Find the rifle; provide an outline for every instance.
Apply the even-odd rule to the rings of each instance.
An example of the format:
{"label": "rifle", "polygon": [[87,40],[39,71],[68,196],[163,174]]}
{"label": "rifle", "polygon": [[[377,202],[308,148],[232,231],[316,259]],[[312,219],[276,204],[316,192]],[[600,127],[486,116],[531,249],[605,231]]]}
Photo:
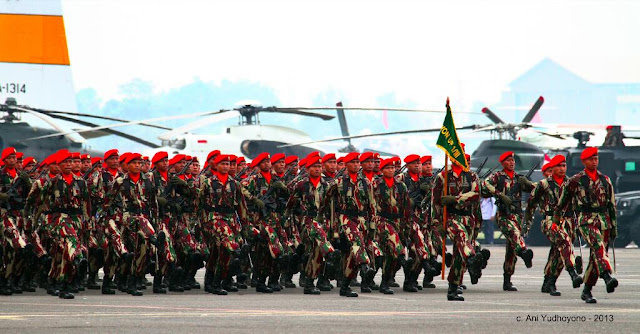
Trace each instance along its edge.
{"label": "rifle", "polygon": [[485,179],[495,171],[496,168],[497,170],[498,165],[497,165],[493,167],[486,172],[481,176],[480,175],[480,179]]}
{"label": "rifle", "polygon": [[406,170],[407,166],[406,164],[404,165],[399,169],[395,172],[395,174],[396,176],[402,173]]}
{"label": "rifle", "polygon": [[83,179],[87,179],[93,170],[97,166],[100,164],[100,161],[98,161],[93,164],[92,165],[83,175]]}
{"label": "rifle", "polygon": [[250,168],[247,166],[243,168],[235,174],[234,178],[236,181],[240,181],[241,180],[241,176]]}
{"label": "rifle", "polygon": [[[506,195],[510,198],[513,199],[513,197],[516,193],[521,192],[520,187],[520,183],[518,182],[508,191],[510,192]],[[525,176],[528,180],[529,179],[535,169],[540,165],[540,160],[536,165],[532,166],[528,172]],[[511,207],[513,206],[515,207],[514,203],[510,203],[512,204],[508,206],[505,206],[505,210],[504,208],[506,214],[509,215],[511,214]]]}
{"label": "rifle", "polygon": [[480,164],[476,170],[475,174],[479,174],[479,173],[482,169],[488,160],[488,156],[487,156],[484,161]]}
{"label": "rifle", "polygon": [[[11,198],[15,197],[14,201],[18,203],[20,203],[24,200],[18,196],[20,195],[16,192],[18,187],[22,182],[22,178],[19,177],[11,186],[7,191],[7,195]],[[39,164],[31,168],[31,169],[25,172],[28,174],[30,174],[34,172],[40,167],[42,166],[42,163]],[[8,201],[7,206],[8,204],[8,209],[12,209]]]}
{"label": "rifle", "polygon": [[[170,179],[169,178],[167,187],[164,188],[163,196],[162,197],[166,198],[170,195],[173,190],[173,184],[170,183]],[[188,162],[187,163],[180,172],[174,175],[175,176],[180,176],[185,174],[192,163],[194,161],[192,160]],[[181,204],[184,199],[185,198],[183,198],[180,203],[176,204]]]}
{"label": "rifle", "polygon": [[346,170],[346,167],[344,167],[337,172],[335,177],[336,179],[342,176]]}

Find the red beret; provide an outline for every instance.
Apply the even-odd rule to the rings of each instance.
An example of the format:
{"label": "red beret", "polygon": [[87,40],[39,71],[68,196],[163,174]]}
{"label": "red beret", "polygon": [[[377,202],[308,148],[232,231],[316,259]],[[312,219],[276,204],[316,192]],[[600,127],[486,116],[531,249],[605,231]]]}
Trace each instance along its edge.
{"label": "red beret", "polygon": [[391,160],[394,163],[402,161],[400,159],[400,157],[396,156],[390,158],[387,160]]}
{"label": "red beret", "polygon": [[188,155],[185,155],[185,160],[189,161],[192,160],[192,156]]}
{"label": "red beret", "polygon": [[33,163],[37,163],[37,161],[32,157],[27,157],[23,159],[23,169],[27,167],[29,164]]}
{"label": "red beret", "polygon": [[147,156],[143,156],[142,155],[141,160],[145,161],[149,161],[149,157]]}
{"label": "red beret", "polygon": [[307,160],[305,166],[308,168],[316,164],[321,162],[321,158],[318,156],[313,156],[308,159]]}
{"label": "red beret", "polygon": [[277,153],[273,155],[272,155],[270,160],[272,164],[280,160],[282,160],[286,158],[285,154],[281,153]]}
{"label": "red beret", "polygon": [[465,154],[465,159],[468,161],[470,161],[471,156],[467,154]]}
{"label": "red beret", "polygon": [[291,155],[287,157],[286,156],[285,163],[287,165],[291,164],[299,160],[298,156],[292,155]]}
{"label": "red beret", "polygon": [[222,153],[218,150],[214,150],[209,153],[207,157],[207,161],[209,161],[216,156],[221,154]]}
{"label": "red beret", "polygon": [[82,160],[91,160],[91,156],[88,154],[82,154],[81,157]]}
{"label": "red beret", "polygon": [[343,157],[343,162],[347,163],[350,162],[355,159],[358,159],[359,155],[359,153],[355,152],[351,152],[347,154],[347,155]]}
{"label": "red beret", "polygon": [[306,158],[301,159],[298,163],[299,167],[302,167],[306,165],[306,161],[309,159],[305,157]]}
{"label": "red beret", "polygon": [[128,152],[124,152],[126,153],[121,154],[119,158],[119,160],[122,164],[122,162],[126,163],[126,158],[132,153]]}
{"label": "red beret", "polygon": [[336,159],[338,160],[337,161],[338,163],[343,162],[344,158],[345,157],[340,157]]}
{"label": "red beret", "polygon": [[53,155],[51,155],[47,157],[43,160],[42,165],[43,166],[49,166],[52,162],[53,158],[52,160]]}
{"label": "red beret", "polygon": [[111,150],[107,150],[109,151],[105,152],[103,159],[106,160],[110,157],[113,156],[118,156],[119,154],[118,150],[117,149],[113,149]]}
{"label": "red beret", "polygon": [[168,158],[168,153],[164,151],[162,151],[155,153],[155,154],[152,158],[151,162],[155,164],[156,163],[165,158]]}
{"label": "red beret", "polygon": [[71,155],[72,159],[81,159],[81,154],[78,152],[72,152]]}
{"label": "red beret", "polygon": [[555,167],[564,162],[566,162],[566,159],[564,155],[555,155],[552,160],[547,164],[549,166],[546,168],[550,168]]}
{"label": "red beret", "polygon": [[499,157],[499,162],[503,162],[505,160],[510,157],[514,157],[514,152],[512,151],[508,151],[504,153]]}
{"label": "red beret", "polygon": [[423,155],[420,159],[420,162],[423,164],[428,161],[432,161],[432,156],[428,155],[424,156]]}
{"label": "red beret", "polygon": [[16,158],[18,159],[22,159],[24,157],[24,153],[22,152],[16,152]]}
{"label": "red beret", "polygon": [[336,157],[334,153],[329,153],[325,155],[322,159],[322,163],[324,163],[328,161],[334,159],[335,161]]}
{"label": "red beret", "polygon": [[66,160],[71,158],[72,157],[71,153],[65,150],[66,151],[59,151],[56,155],[55,161],[58,165],[59,164]]}
{"label": "red beret", "polygon": [[543,171],[541,172],[545,172],[549,167],[550,169],[549,164],[550,163],[547,163],[543,165],[541,169]]}
{"label": "red beret", "polygon": [[606,128],[606,130],[614,129],[613,128],[613,126],[612,125],[608,125]]}
{"label": "red beret", "polygon": [[394,159],[390,158],[391,159],[383,159],[380,164],[380,169],[383,169],[388,166],[394,166]]}
{"label": "red beret", "polygon": [[378,160],[382,159],[381,158],[379,153],[373,153],[373,158]]}
{"label": "red beret", "polygon": [[241,157],[237,157],[236,162],[238,164],[242,163],[240,162],[244,162],[246,161],[244,157],[240,156]]}
{"label": "red beret", "polygon": [[263,161],[266,159],[270,159],[269,153],[265,152],[261,152],[257,157],[252,160],[251,165],[252,168],[257,166]]}
{"label": "red beret", "polygon": [[[197,156],[193,156],[191,160],[193,161],[191,162],[199,162],[198,157]],[[235,162],[235,159],[234,160]]]}
{"label": "red beret", "polygon": [[17,154],[17,152],[15,148],[13,147],[6,147],[2,152],[2,154],[0,160],[4,160],[9,156],[13,154]]}
{"label": "red beret", "polygon": [[598,149],[595,147],[589,147],[585,149],[584,149],[580,156],[581,160],[584,160],[589,158],[593,156],[598,154]]}
{"label": "red beret", "polygon": [[320,157],[320,155],[319,151],[314,151],[310,153],[304,158],[308,158],[307,159],[311,157],[317,156]]}
{"label": "red beret", "polygon": [[373,159],[373,153],[371,152],[365,152],[361,154],[359,158],[361,162],[363,162],[369,159]]}
{"label": "red beret", "polygon": [[170,166],[175,164],[183,160],[185,160],[186,155],[182,154],[178,154],[173,157],[173,158],[169,160],[169,164]]}
{"label": "red beret", "polygon": [[93,165],[101,161],[103,159],[99,157],[93,157],[91,160],[91,164]]}
{"label": "red beret", "polygon": [[420,156],[416,154],[412,154],[405,157],[404,162],[407,164],[420,160]]}
{"label": "red beret", "polygon": [[[230,154],[228,155],[231,163],[238,163],[236,162],[238,157],[236,155]],[[193,158],[196,159],[198,158],[196,157]],[[194,160],[196,161],[198,160]]]}
{"label": "red beret", "polygon": [[129,164],[130,163],[135,160],[140,160],[142,157],[142,155],[138,153],[129,153],[125,161],[125,163]]}
{"label": "red beret", "polygon": [[221,154],[217,156],[214,161],[215,164],[218,164],[225,161],[229,162],[231,160],[229,155],[225,155]]}
{"label": "red beret", "polygon": [[51,160],[50,164],[59,164],[58,160],[58,156],[61,155],[71,154],[70,153],[67,149],[62,149],[58,151],[51,156]]}

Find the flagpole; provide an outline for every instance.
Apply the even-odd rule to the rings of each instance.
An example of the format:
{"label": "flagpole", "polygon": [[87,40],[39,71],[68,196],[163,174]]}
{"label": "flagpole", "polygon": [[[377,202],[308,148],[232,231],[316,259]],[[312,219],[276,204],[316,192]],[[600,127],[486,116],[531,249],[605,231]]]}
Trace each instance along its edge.
{"label": "flagpole", "polygon": [[[443,221],[442,219],[443,227],[444,232],[442,236],[442,262],[441,279],[444,280],[445,276],[445,252],[446,236],[447,206],[443,204]],[[444,178],[444,183],[443,196],[448,196],[448,156],[445,152]]]}

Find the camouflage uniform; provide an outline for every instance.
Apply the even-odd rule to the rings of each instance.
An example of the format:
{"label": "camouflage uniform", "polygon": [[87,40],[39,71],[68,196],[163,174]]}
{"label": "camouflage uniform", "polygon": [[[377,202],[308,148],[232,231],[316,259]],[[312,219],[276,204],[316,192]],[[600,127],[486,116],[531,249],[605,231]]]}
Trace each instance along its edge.
{"label": "camouflage uniform", "polygon": [[[496,221],[507,241],[504,266],[504,280],[503,289],[514,291],[518,290],[510,283],[510,277],[514,273],[517,256],[521,256],[529,269],[532,265],[531,260],[533,256],[532,250],[528,250],[522,235],[523,214],[521,206],[521,195],[522,191],[531,192],[532,188],[523,187],[518,182],[520,175],[514,172],[512,177],[504,171],[498,171],[486,179],[483,184],[483,190],[488,194],[497,198],[496,204],[498,208],[496,215]],[[512,206],[506,206],[499,198],[501,194],[509,197],[512,201]]]}
{"label": "camouflage uniform", "polygon": [[[158,205],[158,212],[159,215],[156,228],[159,236],[164,236],[158,240],[163,244],[156,248],[155,247],[156,261],[155,275],[162,277],[166,277],[169,273],[172,277],[169,281],[171,290],[180,292],[183,288],[177,284],[177,276],[182,273],[177,269],[175,265],[177,257],[170,231],[170,226],[175,219],[174,211],[169,205],[163,206]],[[175,195],[175,190],[167,189],[172,175],[168,172],[166,180],[158,170],[155,170],[149,175],[157,192],[158,196],[168,200]]]}
{"label": "camouflage uniform", "polygon": [[437,262],[437,257],[441,254],[443,238],[440,232],[441,226],[437,226],[433,224],[431,214],[432,210],[431,206],[432,202],[432,192],[435,179],[435,175],[432,174],[428,175],[422,175],[420,181],[420,185],[423,195],[423,199],[421,203],[422,216],[421,225],[421,229],[424,236],[425,244],[430,255],[430,262],[435,272],[435,275],[425,274],[423,282],[423,288],[435,288],[433,281],[433,277],[439,275],[442,269],[442,263]]}
{"label": "camouflage uniform", "polygon": [[241,222],[247,223],[248,213],[240,182],[229,176],[226,183],[222,183],[216,174],[212,176],[202,180],[198,194],[198,204],[202,217],[203,236],[207,245],[212,248],[206,265],[205,286],[205,291],[221,294],[226,294],[221,285],[221,280],[224,284],[224,289],[233,289],[231,276],[239,273],[232,270],[240,271],[238,260],[240,247],[243,243],[242,235],[243,229]]}
{"label": "camouflage uniform", "polygon": [[455,198],[452,204],[447,206],[447,213],[446,222],[443,222],[443,213],[444,206],[443,202],[444,188],[444,173],[438,174],[435,179],[432,196],[432,224],[439,227],[446,223],[446,232],[453,243],[453,259],[448,277],[449,287],[448,300],[465,300],[457,294],[457,289],[462,283],[464,273],[468,265],[472,283],[476,283],[481,274],[480,267],[482,260],[482,254],[476,254],[474,247],[469,236],[470,227],[475,223],[472,218],[474,205],[479,201],[479,181],[473,173],[461,171],[459,175],[451,169],[448,173],[448,186],[447,195]]}
{"label": "camouflage uniform", "polygon": [[[325,261],[329,254],[334,253],[334,248],[328,240],[327,235],[323,226],[327,221],[324,217],[323,199],[329,186],[327,182],[321,179],[315,187],[307,175],[298,181],[294,186],[287,204],[287,212],[286,216],[290,216],[291,211],[295,208],[299,208],[302,212],[301,221],[303,225],[303,237],[302,241],[305,246],[305,253],[308,257],[304,271],[305,277],[305,293],[312,293],[309,291],[314,291],[314,280],[324,271]],[[318,217],[323,218],[321,221],[316,220]]]}
{"label": "camouflage uniform", "polygon": [[614,291],[618,284],[617,280],[611,276],[612,269],[608,255],[608,249],[610,234],[617,232],[615,197],[613,187],[609,178],[598,171],[594,182],[583,170],[568,180],[560,195],[558,203],[554,212],[554,221],[557,225],[561,218],[575,204],[575,210],[578,214],[578,227],[582,236],[590,247],[590,259],[584,275],[584,281],[585,285],[582,298],[587,300],[586,291],[592,300],[590,291],[597,281],[598,277],[603,277],[609,293]]}

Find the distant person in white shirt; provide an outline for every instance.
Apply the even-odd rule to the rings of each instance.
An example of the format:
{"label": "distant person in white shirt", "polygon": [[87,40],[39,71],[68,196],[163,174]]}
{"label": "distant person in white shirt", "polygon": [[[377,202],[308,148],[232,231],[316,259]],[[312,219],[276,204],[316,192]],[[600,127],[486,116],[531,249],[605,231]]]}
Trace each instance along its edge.
{"label": "distant person in white shirt", "polygon": [[496,212],[497,208],[495,204],[495,198],[491,197],[492,198],[483,198],[481,201],[481,206],[482,216],[483,222],[482,227],[485,238],[485,244],[493,245],[494,241],[494,232],[495,228],[494,224]]}

